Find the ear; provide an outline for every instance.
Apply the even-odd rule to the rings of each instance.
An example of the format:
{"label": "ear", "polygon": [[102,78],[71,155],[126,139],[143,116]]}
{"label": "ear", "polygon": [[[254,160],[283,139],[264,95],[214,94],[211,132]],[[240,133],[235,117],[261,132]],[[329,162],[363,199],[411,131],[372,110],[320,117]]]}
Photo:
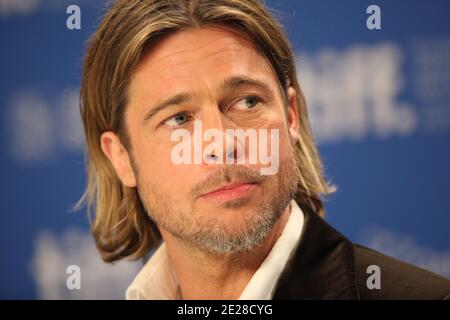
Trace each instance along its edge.
{"label": "ear", "polygon": [[291,137],[294,143],[298,141],[299,139],[299,114],[297,102],[297,94],[294,88],[290,86],[287,90],[287,102],[288,104],[287,109],[287,113],[288,129]]}
{"label": "ear", "polygon": [[114,132],[108,131],[102,134],[100,139],[102,151],[109,160],[114,168],[116,173],[123,184],[128,187],[137,187],[136,178],[133,170],[128,152],[121,142],[118,136]]}

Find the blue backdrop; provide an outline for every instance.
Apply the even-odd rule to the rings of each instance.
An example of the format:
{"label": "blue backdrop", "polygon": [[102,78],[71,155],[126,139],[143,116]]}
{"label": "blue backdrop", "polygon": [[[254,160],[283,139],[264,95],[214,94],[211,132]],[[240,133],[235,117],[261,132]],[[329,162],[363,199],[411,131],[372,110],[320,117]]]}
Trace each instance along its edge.
{"label": "blue backdrop", "polygon": [[[274,10],[286,29],[297,55],[298,71],[309,105],[313,127],[328,176],[338,187],[338,192],[326,202],[327,220],[351,239],[401,259],[450,277],[450,21],[450,0],[393,1],[331,0],[265,1]],[[0,0],[0,82],[1,160],[0,298],[123,298],[125,288],[139,269],[140,262],[122,262],[112,266],[101,263],[89,233],[86,213],[70,211],[83,192],[85,181],[83,158],[83,133],[78,110],[78,94],[85,43],[94,30],[106,5],[103,1]],[[81,8],[81,30],[68,30],[66,9],[72,3]],[[80,291],[67,289],[67,266],[79,265],[82,276]],[[377,4],[381,11],[381,30],[367,29],[367,6]]]}

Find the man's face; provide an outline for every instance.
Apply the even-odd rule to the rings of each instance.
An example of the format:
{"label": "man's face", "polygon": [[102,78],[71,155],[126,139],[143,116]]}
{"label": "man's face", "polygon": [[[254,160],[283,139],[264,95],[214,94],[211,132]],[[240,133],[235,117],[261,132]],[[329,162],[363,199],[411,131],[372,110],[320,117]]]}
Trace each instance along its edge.
{"label": "man's face", "polygon": [[[294,161],[292,133],[297,132],[297,117],[294,92],[290,91],[285,102],[270,65],[247,38],[236,31],[211,27],[177,32],[163,39],[144,56],[135,70],[129,86],[129,101],[125,113],[125,122],[131,146],[128,151],[134,179],[121,179],[128,186],[137,186],[142,201],[150,216],[162,231],[166,231],[186,243],[211,252],[226,253],[248,250],[261,241],[271,230],[293,196],[298,182],[298,169]],[[183,164],[173,163],[173,149],[181,142],[172,140],[172,133],[176,130],[185,129],[194,136],[194,120],[201,121],[202,130],[217,129],[222,133],[227,129],[265,129],[268,133],[267,143],[269,152],[273,143],[278,145],[279,169],[274,175],[261,175],[262,163],[229,164],[221,162]],[[280,139],[270,140],[271,129],[278,129]],[[250,147],[248,142],[244,148],[244,154],[249,155]],[[212,192],[224,186],[230,190]],[[193,156],[195,143],[193,137],[191,150]],[[230,155],[225,149],[222,155],[226,158]],[[203,148],[210,143],[203,140]],[[218,156],[217,149],[212,159]],[[236,153],[232,152],[231,157],[236,157]]]}

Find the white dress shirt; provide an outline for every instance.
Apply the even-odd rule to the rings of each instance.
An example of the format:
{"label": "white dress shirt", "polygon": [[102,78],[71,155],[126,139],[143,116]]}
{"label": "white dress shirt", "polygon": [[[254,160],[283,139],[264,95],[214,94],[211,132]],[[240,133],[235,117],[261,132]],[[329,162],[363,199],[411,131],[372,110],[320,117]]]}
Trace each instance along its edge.
{"label": "white dress shirt", "polygon": [[[241,294],[239,300],[268,300],[272,298],[277,281],[283,270],[287,262],[297,247],[303,227],[304,219],[304,215],[301,209],[298,205],[295,200],[291,200],[291,211],[287,222],[280,236],[258,269],[254,274]],[[181,294],[176,275],[170,263],[165,243],[163,242],[138,274],[126,291],[126,299],[131,300],[177,300],[181,299]]]}

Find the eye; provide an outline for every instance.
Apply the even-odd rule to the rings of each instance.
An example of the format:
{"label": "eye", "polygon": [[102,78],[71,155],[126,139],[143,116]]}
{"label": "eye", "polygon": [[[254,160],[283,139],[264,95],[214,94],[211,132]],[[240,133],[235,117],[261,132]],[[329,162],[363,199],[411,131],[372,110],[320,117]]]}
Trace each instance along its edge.
{"label": "eye", "polygon": [[163,124],[169,127],[176,127],[184,125],[184,124],[190,120],[193,117],[186,112],[180,112],[169,118],[164,121]]}
{"label": "eye", "polygon": [[253,109],[257,107],[258,103],[262,101],[262,99],[257,96],[249,96],[239,100],[233,107],[238,110],[246,110]]}

